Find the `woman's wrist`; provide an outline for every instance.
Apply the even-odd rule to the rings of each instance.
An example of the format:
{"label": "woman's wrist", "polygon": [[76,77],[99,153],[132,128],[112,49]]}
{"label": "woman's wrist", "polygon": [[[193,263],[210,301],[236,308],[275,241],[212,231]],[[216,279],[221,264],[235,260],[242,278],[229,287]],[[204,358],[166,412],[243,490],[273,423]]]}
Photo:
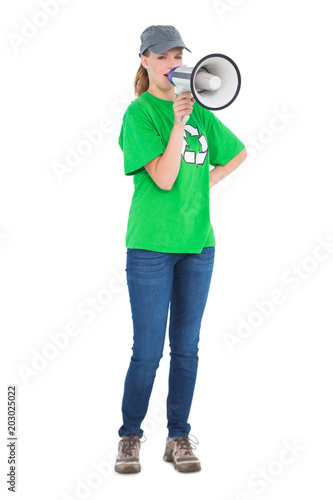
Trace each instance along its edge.
{"label": "woman's wrist", "polygon": [[175,119],[173,127],[176,127],[176,129],[180,129],[184,130],[185,128],[186,123],[181,122],[177,122]]}

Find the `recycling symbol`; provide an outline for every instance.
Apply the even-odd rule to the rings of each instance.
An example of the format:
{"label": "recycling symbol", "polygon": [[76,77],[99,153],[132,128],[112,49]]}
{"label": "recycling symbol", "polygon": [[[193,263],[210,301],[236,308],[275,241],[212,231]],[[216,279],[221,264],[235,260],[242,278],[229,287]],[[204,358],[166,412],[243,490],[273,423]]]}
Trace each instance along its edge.
{"label": "recycling symbol", "polygon": [[[182,156],[185,162],[191,164],[195,164],[198,169],[198,165],[204,164],[208,151],[208,146],[207,141],[204,135],[199,135],[198,128],[194,128],[193,126],[186,124],[184,130],[184,136],[182,150]],[[198,137],[198,140],[201,146],[201,151],[195,152],[187,149],[189,145],[187,141],[187,137],[186,132],[192,137]]]}

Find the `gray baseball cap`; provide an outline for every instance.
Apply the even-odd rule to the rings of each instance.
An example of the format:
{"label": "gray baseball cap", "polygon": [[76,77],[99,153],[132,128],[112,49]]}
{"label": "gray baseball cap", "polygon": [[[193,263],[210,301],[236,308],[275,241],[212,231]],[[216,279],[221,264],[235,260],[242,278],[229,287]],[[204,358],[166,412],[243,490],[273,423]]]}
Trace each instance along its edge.
{"label": "gray baseball cap", "polygon": [[145,29],[141,35],[141,44],[139,56],[141,56],[148,47],[153,53],[158,54],[162,53],[172,48],[178,47],[182,47],[191,52],[185,45],[182,39],[180,34],[177,29],[170,25],[152,25]]}

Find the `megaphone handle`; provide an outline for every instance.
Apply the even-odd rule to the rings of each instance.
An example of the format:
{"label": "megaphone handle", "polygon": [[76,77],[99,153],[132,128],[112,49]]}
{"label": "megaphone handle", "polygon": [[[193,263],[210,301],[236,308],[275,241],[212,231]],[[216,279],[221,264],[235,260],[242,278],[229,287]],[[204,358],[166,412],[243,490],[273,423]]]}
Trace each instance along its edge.
{"label": "megaphone handle", "polygon": [[[187,91],[186,90],[184,87],[180,86],[176,86],[176,93],[179,95]],[[182,117],[182,123],[186,123],[189,120],[190,116],[191,115],[187,114]]]}

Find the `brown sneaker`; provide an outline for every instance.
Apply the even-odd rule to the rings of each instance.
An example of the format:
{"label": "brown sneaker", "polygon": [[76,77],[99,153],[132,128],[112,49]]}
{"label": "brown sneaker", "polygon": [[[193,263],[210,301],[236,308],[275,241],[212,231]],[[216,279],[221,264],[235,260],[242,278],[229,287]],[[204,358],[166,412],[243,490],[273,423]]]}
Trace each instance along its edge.
{"label": "brown sneaker", "polygon": [[123,436],[118,446],[118,452],[115,465],[115,470],[120,473],[136,473],[141,471],[141,468],[139,460],[140,440],[140,435],[132,435],[130,436]]}
{"label": "brown sneaker", "polygon": [[180,472],[193,472],[201,470],[201,465],[199,459],[194,455],[190,441],[188,435],[181,437],[176,437],[172,440],[167,440],[165,452],[163,459],[168,462],[173,462],[176,470]]}

